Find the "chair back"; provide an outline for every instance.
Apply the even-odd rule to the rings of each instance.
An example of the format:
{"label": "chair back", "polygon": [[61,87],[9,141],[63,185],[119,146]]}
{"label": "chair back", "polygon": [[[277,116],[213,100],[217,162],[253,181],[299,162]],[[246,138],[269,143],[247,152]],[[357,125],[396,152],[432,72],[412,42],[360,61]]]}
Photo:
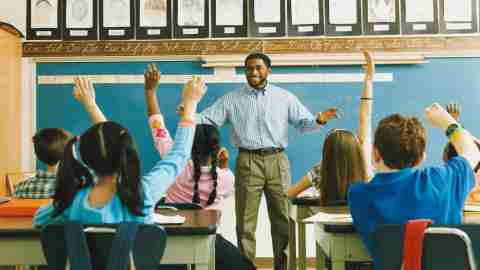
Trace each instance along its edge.
{"label": "chair back", "polygon": [[153,270],[157,268],[163,255],[166,244],[166,233],[164,229],[156,225],[149,225],[130,222],[119,224],[118,226],[106,225],[83,226],[78,222],[70,221],[63,224],[48,225],[44,228],[41,233],[42,248],[48,265],[48,270],[64,270],[67,266],[67,261],[71,270],[127,270],[132,260],[136,269],[141,270]]}
{"label": "chair back", "polygon": [[5,181],[6,185],[7,196],[13,196],[13,195],[15,191],[15,187],[17,184],[22,182],[31,177],[35,176],[36,172],[9,172],[11,173],[6,173],[6,179],[5,177],[6,183]]}
{"label": "chair back", "polygon": [[[442,225],[432,225],[427,228],[423,242],[422,261],[422,270],[476,270],[476,262],[480,261],[480,224],[463,224],[458,226]],[[380,225],[372,235],[373,247],[373,256],[375,263],[375,269],[401,270],[403,261],[404,225]]]}

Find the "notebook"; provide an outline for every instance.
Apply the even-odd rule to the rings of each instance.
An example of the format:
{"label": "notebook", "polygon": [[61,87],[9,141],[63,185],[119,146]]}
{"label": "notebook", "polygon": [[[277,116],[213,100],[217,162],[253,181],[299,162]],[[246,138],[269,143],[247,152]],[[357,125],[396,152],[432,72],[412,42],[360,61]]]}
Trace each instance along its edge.
{"label": "notebook", "polygon": [[48,204],[53,201],[50,199],[19,199],[13,198],[6,202],[0,204],[0,217],[33,217],[36,212],[39,208]]}
{"label": "notebook", "polygon": [[159,224],[183,224],[185,221],[185,217],[182,216],[177,214],[175,215],[164,215],[157,213],[156,212],[153,216],[153,219],[154,223]]}

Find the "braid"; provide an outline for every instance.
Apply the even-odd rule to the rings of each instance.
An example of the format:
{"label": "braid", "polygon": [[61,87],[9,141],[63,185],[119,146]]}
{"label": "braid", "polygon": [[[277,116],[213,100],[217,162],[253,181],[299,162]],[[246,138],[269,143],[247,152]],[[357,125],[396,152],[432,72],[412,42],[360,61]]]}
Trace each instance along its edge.
{"label": "braid", "polygon": [[194,172],[193,181],[194,179],[194,186],[192,202],[198,204],[200,203],[200,198],[198,190],[199,189],[198,185],[200,185],[198,183],[200,179],[201,173],[200,165],[200,161],[197,155],[196,154],[193,158]]}
{"label": "braid", "polygon": [[213,187],[212,191],[209,196],[207,203],[207,205],[210,205],[214,203],[217,196],[218,177],[217,168],[218,161],[217,157],[217,153],[215,153],[212,156],[211,170],[210,173],[212,177],[213,181]]}

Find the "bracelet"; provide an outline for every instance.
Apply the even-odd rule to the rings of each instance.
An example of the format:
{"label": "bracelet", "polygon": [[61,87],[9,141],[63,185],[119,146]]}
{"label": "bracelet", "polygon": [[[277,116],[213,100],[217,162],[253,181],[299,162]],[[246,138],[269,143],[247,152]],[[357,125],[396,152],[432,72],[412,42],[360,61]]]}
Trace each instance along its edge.
{"label": "bracelet", "polygon": [[454,132],[455,132],[459,129],[463,129],[461,125],[458,123],[453,123],[449,125],[445,131],[445,135],[450,139]]}
{"label": "bracelet", "polygon": [[196,124],[194,120],[188,119],[184,119],[180,121],[179,124],[179,125],[184,127],[187,126],[195,126]]}
{"label": "bracelet", "polygon": [[373,100],[373,98],[363,97],[361,97],[360,100]]}
{"label": "bracelet", "polygon": [[453,132],[449,138],[449,141],[452,142],[458,140],[458,138],[462,131],[464,131],[464,129],[460,127],[458,128],[454,131]]}

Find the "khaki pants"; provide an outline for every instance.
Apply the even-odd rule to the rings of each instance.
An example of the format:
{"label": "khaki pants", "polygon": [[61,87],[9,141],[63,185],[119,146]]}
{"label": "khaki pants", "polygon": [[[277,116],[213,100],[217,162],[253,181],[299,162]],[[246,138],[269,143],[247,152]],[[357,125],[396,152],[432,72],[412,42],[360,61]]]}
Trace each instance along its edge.
{"label": "khaki pants", "polygon": [[238,245],[242,253],[247,256],[250,260],[254,261],[256,252],[256,241],[255,236],[257,221],[258,211],[262,193],[266,193],[265,194],[269,217],[271,224],[271,231],[274,259],[274,270],[285,270],[287,266],[288,230],[288,206],[287,189],[291,181],[289,161],[284,152],[270,155],[262,155],[245,152],[240,152],[237,158],[235,176],[235,186],[236,224]]}

